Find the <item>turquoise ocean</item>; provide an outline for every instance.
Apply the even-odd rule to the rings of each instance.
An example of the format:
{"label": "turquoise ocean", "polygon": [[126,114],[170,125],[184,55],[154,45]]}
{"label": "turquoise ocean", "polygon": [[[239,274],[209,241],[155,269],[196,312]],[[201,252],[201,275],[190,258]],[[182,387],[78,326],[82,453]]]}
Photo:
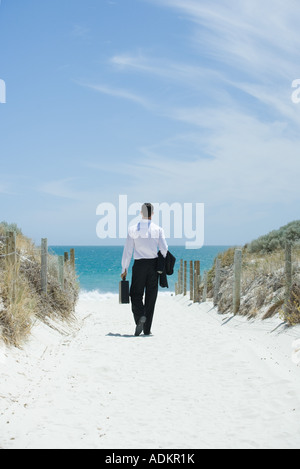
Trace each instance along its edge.
{"label": "turquoise ocean", "polygon": [[[123,246],[51,246],[49,251],[57,255],[62,255],[66,252],[69,252],[71,248],[75,248],[76,270],[80,284],[81,291],[86,292],[98,292],[99,294],[118,293],[121,270],[121,262],[123,251]],[[205,246],[198,250],[188,250],[183,246],[169,246],[169,250],[176,258],[175,272],[173,276],[168,277],[169,290],[160,288],[160,291],[164,291],[175,292],[175,282],[177,282],[177,272],[180,266],[180,258],[187,261],[194,260],[200,260],[201,273],[210,269],[213,264],[215,257],[221,252],[227,250],[230,246]],[[131,275],[133,260],[132,260],[129,271],[128,279],[131,280]]]}

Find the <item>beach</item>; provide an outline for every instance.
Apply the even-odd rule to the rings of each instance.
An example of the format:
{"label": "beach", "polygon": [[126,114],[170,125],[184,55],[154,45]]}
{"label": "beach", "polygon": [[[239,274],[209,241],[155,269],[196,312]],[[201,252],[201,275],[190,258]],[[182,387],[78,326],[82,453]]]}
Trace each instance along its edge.
{"label": "beach", "polygon": [[211,303],[193,304],[185,297],[163,293],[159,295],[151,336],[134,337],[134,324],[129,305],[119,305],[116,294],[100,295],[96,292],[81,294],[76,310],[77,321],[71,325],[55,322],[48,325],[37,321],[27,344],[21,349],[0,347],[0,447],[4,449],[285,449],[300,449],[300,365],[296,363],[292,345],[300,336],[299,326],[285,330],[279,317],[266,320],[249,320],[241,316],[219,315]]}

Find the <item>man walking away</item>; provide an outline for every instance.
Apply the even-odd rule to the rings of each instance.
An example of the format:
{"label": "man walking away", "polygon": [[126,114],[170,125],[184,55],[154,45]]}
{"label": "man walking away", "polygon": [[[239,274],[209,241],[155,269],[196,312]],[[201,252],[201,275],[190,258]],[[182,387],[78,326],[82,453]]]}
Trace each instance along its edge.
{"label": "man walking away", "polygon": [[126,279],[132,256],[134,253],[134,264],[132,274],[132,282],[130,292],[133,313],[136,326],[135,336],[139,336],[143,331],[145,335],[150,335],[153,318],[158,292],[158,276],[157,267],[158,251],[160,251],[164,258],[167,256],[168,248],[163,229],[157,225],[153,223],[152,218],[154,213],[154,209],[153,205],[149,203],[144,203],[141,211],[142,219],[138,224],[129,228],[128,235],[124,250],[122,261],[122,280]]}

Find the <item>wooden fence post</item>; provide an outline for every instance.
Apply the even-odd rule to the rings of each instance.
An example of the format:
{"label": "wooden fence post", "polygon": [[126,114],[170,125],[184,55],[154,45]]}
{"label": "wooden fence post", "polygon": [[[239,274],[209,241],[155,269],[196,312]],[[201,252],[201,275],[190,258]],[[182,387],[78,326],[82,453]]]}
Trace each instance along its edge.
{"label": "wooden fence post", "polygon": [[201,260],[197,261],[197,284],[198,282],[197,289],[197,300],[199,303],[201,299],[200,296],[200,290],[201,278],[200,265],[200,261]]}
{"label": "wooden fence post", "polygon": [[284,310],[287,315],[290,309],[289,306],[291,300],[292,282],[292,244],[290,241],[286,241],[285,248],[285,297]]}
{"label": "wooden fence post", "polygon": [[194,261],[194,295],[193,293],[194,298],[193,299],[194,303],[199,302],[200,298],[199,295],[200,277],[200,261]]}
{"label": "wooden fence post", "polygon": [[194,285],[193,298],[193,302],[196,303],[197,301],[197,274],[196,265],[196,261],[194,261],[193,265],[193,269]]}
{"label": "wooden fence post", "polygon": [[183,261],[181,258],[180,263],[180,294],[183,294],[184,287],[183,284],[183,274],[184,276],[183,269],[184,271],[183,266]]}
{"label": "wooden fence post", "polygon": [[59,278],[59,282],[61,286],[62,289],[64,289],[64,256],[58,256],[58,266]]}
{"label": "wooden fence post", "polygon": [[47,280],[48,260],[48,242],[47,238],[43,238],[41,241],[41,289],[44,294],[47,295]]}
{"label": "wooden fence post", "polygon": [[69,260],[69,254],[70,253],[66,252],[64,254],[64,261],[66,264]]}
{"label": "wooden fence post", "polygon": [[183,293],[185,297],[187,294],[187,261],[184,261],[184,286]]}
{"label": "wooden fence post", "polygon": [[190,261],[190,300],[193,301],[194,295],[194,283],[193,266],[193,261]]}
{"label": "wooden fence post", "polygon": [[180,266],[177,272],[177,294],[179,295],[180,293]]}
{"label": "wooden fence post", "polygon": [[203,296],[202,301],[205,302],[206,302],[207,298],[207,282],[208,278],[207,280],[208,274],[207,276],[207,271],[205,271],[204,274],[204,281],[203,292]]}
{"label": "wooden fence post", "polygon": [[178,295],[180,295],[181,294],[183,290],[182,281],[181,267],[181,263],[180,261],[180,266],[178,270]]}
{"label": "wooden fence post", "polygon": [[240,249],[236,249],[235,251],[234,262],[234,275],[233,296],[233,313],[235,316],[238,312],[240,308],[241,296],[241,283],[242,261],[242,250]]}
{"label": "wooden fence post", "polygon": [[17,275],[16,254],[16,232],[7,232],[6,244],[7,264],[9,269],[11,269],[11,286],[12,290],[11,297],[12,302],[14,303],[16,298],[16,279]]}
{"label": "wooden fence post", "polygon": [[221,262],[220,258],[217,258],[216,261],[215,271],[214,290],[214,294],[213,301],[215,307],[218,303],[219,294],[220,284],[220,278]]}
{"label": "wooden fence post", "polygon": [[200,302],[200,261],[195,261],[195,280],[194,278],[195,285],[194,292],[195,298],[195,302]]}
{"label": "wooden fence post", "polygon": [[75,275],[76,270],[75,263],[75,249],[71,249],[70,252],[70,264],[72,269]]}

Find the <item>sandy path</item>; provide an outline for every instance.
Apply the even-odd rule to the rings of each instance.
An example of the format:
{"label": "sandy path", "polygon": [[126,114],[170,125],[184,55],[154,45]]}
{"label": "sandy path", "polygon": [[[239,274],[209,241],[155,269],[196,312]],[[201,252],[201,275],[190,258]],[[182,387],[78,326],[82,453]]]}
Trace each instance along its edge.
{"label": "sandy path", "polygon": [[250,323],[242,318],[223,317],[210,310],[212,305],[191,305],[185,300],[163,295],[159,297],[152,337],[135,337],[132,317],[128,306],[118,306],[116,297],[103,300],[82,297],[77,308],[79,321],[71,336],[62,335],[41,324],[36,327],[31,341],[23,351],[14,350],[0,354],[0,447],[5,448],[150,448],[154,449],[241,448],[300,448],[300,368],[291,362],[291,343],[297,336],[299,328],[287,333],[270,332],[280,320]]}

